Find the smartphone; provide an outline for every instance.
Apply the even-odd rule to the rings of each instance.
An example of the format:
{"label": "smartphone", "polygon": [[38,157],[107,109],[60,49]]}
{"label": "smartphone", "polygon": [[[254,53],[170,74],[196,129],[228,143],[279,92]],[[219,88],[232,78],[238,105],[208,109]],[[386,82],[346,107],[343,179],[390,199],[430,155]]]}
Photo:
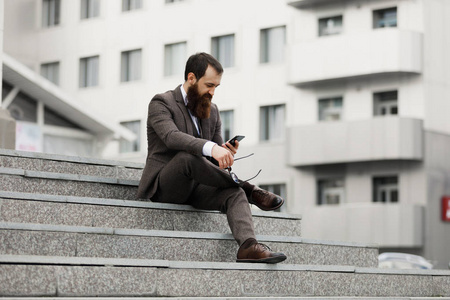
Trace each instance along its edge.
{"label": "smartphone", "polygon": [[228,142],[233,146],[235,146],[235,141],[237,141],[235,140],[240,141],[246,137],[242,135],[236,135],[236,136],[229,140]]}

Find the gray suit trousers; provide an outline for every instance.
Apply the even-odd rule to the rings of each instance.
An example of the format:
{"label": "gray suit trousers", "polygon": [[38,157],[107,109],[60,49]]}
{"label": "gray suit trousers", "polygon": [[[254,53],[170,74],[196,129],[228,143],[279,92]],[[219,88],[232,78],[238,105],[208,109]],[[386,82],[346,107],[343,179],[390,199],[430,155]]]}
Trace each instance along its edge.
{"label": "gray suit trousers", "polygon": [[198,209],[211,210],[218,210],[227,215],[227,219],[232,233],[239,246],[250,238],[255,238],[254,228],[251,211],[246,195],[242,188],[235,182],[231,178],[229,174],[212,163],[204,157],[200,157],[181,151],[162,169],[158,177],[158,186],[156,194],[152,197],[152,201],[157,202],[181,204],[189,204]]}

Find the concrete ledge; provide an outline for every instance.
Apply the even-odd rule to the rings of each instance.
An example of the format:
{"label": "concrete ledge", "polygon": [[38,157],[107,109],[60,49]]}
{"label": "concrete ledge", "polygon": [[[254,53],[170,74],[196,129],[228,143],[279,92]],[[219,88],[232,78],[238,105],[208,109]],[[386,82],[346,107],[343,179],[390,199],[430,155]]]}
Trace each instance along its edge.
{"label": "concrete ledge", "polygon": [[[450,297],[450,292],[439,279],[449,277],[442,275],[436,276],[431,273],[403,274],[391,274],[387,273],[367,274],[355,273],[355,267],[294,265],[280,264],[273,265],[259,264],[188,262],[151,260],[105,259],[81,259],[74,260],[64,257],[14,256],[3,254],[0,258],[0,281],[2,285],[2,296],[35,296],[92,297],[96,296],[125,297],[135,296],[182,297],[298,297],[313,296],[322,298],[342,296],[358,299],[371,298],[386,299],[390,297],[421,298],[441,296]],[[32,281],[25,290],[23,284]]]}
{"label": "concrete ledge", "polygon": [[48,179],[58,180],[73,181],[89,182],[98,183],[115,184],[135,186],[137,187],[139,184],[139,180],[130,180],[120,179],[108,177],[103,177],[84,175],[71,174],[50,172],[36,171],[31,171],[19,169],[7,168],[0,168],[0,174],[7,175],[17,175],[29,178]]}
{"label": "concrete ledge", "polygon": [[144,169],[144,163],[138,163],[121,161],[111,160],[92,158],[73,156],[67,156],[54,154],[50,154],[37,152],[30,152],[14,150],[4,149],[0,149],[0,156],[8,156],[28,158],[58,161],[73,162],[77,163],[99,165],[125,167],[129,168]]}
{"label": "concrete ledge", "polygon": [[[200,210],[188,205],[167,204],[141,200],[139,201],[114,199],[83,197],[56,195],[27,193],[4,191],[0,191],[0,198],[4,198],[26,200],[31,200],[51,202],[70,203],[113,206],[142,208],[155,209],[180,211],[197,212],[207,212],[209,213],[222,214],[218,211],[210,211]],[[253,216],[257,216],[271,218],[301,220],[301,216],[296,214],[292,214],[273,212],[256,211],[252,211]]]}
{"label": "concrete ledge", "polygon": [[[105,228],[78,226],[51,225],[47,224],[12,223],[7,222],[0,222],[0,230],[19,230],[38,231],[61,232],[75,233],[92,234],[102,234],[127,236],[159,237],[189,239],[224,240],[235,240],[231,234],[224,233],[202,232],[179,231],[157,230],[130,229],[112,228]],[[345,247],[374,248],[370,246],[354,243],[330,241],[329,243],[325,241],[309,239],[304,239],[299,237],[256,235],[258,241],[265,242],[290,243],[296,243],[320,245],[327,245]],[[366,269],[362,269],[360,271],[362,272]]]}

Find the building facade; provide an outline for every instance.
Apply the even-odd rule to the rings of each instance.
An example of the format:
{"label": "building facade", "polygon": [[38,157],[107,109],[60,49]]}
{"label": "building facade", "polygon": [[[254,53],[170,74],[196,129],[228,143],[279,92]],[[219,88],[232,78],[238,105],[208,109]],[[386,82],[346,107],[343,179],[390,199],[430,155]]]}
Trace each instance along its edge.
{"label": "building facade", "polygon": [[210,52],[221,61],[225,69],[221,85],[213,98],[221,110],[225,139],[237,134],[245,135],[239,156],[256,153],[250,157],[236,162],[232,169],[244,180],[263,170],[252,182],[283,195],[287,200],[284,211],[303,215],[303,236],[311,238],[376,243],[382,251],[399,251],[423,255],[439,268],[446,268],[450,260],[450,223],[442,220],[442,197],[450,194],[450,164],[447,153],[450,145],[450,122],[447,115],[450,110],[450,63],[446,55],[450,42],[450,3],[444,0],[197,0],[5,0],[4,51],[72,96],[81,105],[102,113],[135,133],[139,138],[133,142],[122,140],[108,142],[101,153],[103,157],[144,162],[146,154],[146,125],[147,105],[153,95],[174,88],[183,82],[184,63],[190,54],[200,51]]}

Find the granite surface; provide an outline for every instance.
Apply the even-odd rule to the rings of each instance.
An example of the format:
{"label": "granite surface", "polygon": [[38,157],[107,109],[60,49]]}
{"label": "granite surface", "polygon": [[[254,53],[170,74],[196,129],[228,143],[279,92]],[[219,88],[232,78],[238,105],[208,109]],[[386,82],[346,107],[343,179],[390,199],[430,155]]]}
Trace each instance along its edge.
{"label": "granite surface", "polygon": [[[232,238],[224,239],[218,239],[199,236],[194,238],[184,237],[151,236],[149,232],[147,236],[112,234],[105,230],[104,233],[86,232],[81,228],[75,233],[76,228],[52,227],[35,226],[35,230],[27,230],[25,226],[20,230],[20,224],[13,228],[0,230],[0,254],[29,255],[58,256],[120,258],[151,259],[175,261],[235,262],[238,246]],[[361,248],[353,247],[331,247],[324,245],[320,245],[297,243],[291,243],[269,242],[270,247],[275,251],[284,252],[288,258],[284,263],[291,264],[316,265],[333,265],[367,267],[375,267],[369,264],[373,260],[364,260],[368,255],[359,256]],[[326,259],[315,255],[322,247],[327,248]],[[57,230],[68,230],[65,232],[54,232]],[[372,251],[369,247],[366,251]],[[375,253],[371,254],[376,257]]]}
{"label": "granite surface", "polygon": [[98,164],[94,164],[87,162],[75,162],[69,161],[34,158],[10,156],[4,156],[0,155],[0,167],[23,169],[24,170],[50,172],[72,174],[96,176],[101,177],[107,177],[125,179],[139,180],[142,173],[142,168],[135,168],[118,165],[102,165],[100,159]]}
{"label": "granite surface", "polygon": [[[159,209],[153,209],[119,206],[79,204],[60,202],[28,201],[22,200],[0,199],[1,206],[0,211],[0,221],[7,222],[53,224],[81,226],[89,226],[115,228],[123,228],[185,231],[230,233],[228,223],[224,214],[189,211],[179,211]],[[298,236],[300,229],[301,220],[268,218],[253,216],[256,233],[260,235]]]}
{"label": "granite surface", "polygon": [[[0,296],[28,296],[103,297],[115,296],[120,297],[144,296],[175,297],[315,297],[362,297],[362,299],[396,297],[426,297],[437,296],[436,291],[440,289],[437,285],[449,283],[438,280],[450,276],[433,276],[378,274],[365,274],[350,272],[316,271],[299,270],[297,271],[281,270],[239,270],[231,268],[234,264],[230,264],[230,268],[226,269],[178,268],[91,266],[57,266],[21,265],[0,265]],[[449,293],[439,295],[449,297]]]}
{"label": "granite surface", "polygon": [[84,197],[107,198],[114,199],[135,200],[137,191],[137,186],[120,185],[103,183],[76,181],[72,181],[38,178],[31,178],[19,176],[10,176],[0,175],[0,185],[3,191],[12,191],[30,193],[75,196]]}

